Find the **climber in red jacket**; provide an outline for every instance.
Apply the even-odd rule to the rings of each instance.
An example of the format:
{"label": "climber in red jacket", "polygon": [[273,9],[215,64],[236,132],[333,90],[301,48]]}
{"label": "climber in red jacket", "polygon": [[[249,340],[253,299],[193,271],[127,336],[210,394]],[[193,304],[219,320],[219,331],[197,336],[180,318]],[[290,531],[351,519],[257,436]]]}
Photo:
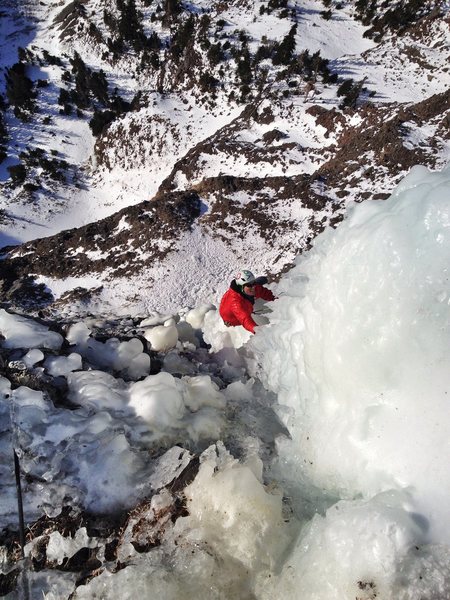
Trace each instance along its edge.
{"label": "climber in red jacket", "polygon": [[239,272],[236,278],[231,283],[230,287],[225,293],[220,303],[219,312],[226,326],[236,326],[241,325],[251,333],[255,333],[256,324],[252,317],[253,306],[256,298],[261,298],[268,301],[276,299],[271,291],[262,285],[267,282],[267,277],[261,277],[255,278],[251,271],[244,269]]}

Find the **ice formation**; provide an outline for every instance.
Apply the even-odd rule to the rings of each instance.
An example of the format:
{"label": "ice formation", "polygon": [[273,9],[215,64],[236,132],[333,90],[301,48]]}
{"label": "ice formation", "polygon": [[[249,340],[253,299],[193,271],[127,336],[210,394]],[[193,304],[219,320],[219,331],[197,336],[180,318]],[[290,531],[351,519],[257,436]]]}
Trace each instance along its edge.
{"label": "ice formation", "polygon": [[105,341],[104,343],[91,338],[91,332],[88,326],[84,323],[80,322],[75,324],[70,327],[66,337],[69,343],[73,345],[74,350],[91,363],[97,366],[105,368],[111,368],[116,371],[123,372],[129,379],[137,379],[146,375],[150,372],[150,357],[144,351],[143,343],[138,338],[133,338],[127,341],[122,341],[113,337]]}
{"label": "ice formation", "polygon": [[[278,397],[278,413],[292,436],[278,436],[278,457],[266,477],[275,477],[284,489],[290,510],[283,512],[279,487],[271,491],[262,483],[262,465],[257,452],[237,462],[219,442],[202,454],[199,474],[186,490],[190,516],[178,519],[158,559],[156,555],[138,572],[145,573],[139,584],[146,594],[153,586],[163,598],[174,598],[182,592],[188,599],[203,591],[204,578],[210,578],[209,596],[216,598],[245,597],[314,600],[340,600],[347,598],[398,600],[450,597],[450,542],[448,504],[450,485],[447,464],[450,423],[448,415],[449,370],[449,309],[450,207],[447,196],[450,185],[450,169],[435,174],[416,167],[387,202],[369,202],[356,206],[337,230],[322,234],[311,251],[281,280],[268,327],[261,327],[248,345],[240,337],[241,331],[222,329],[215,310],[207,311],[203,325],[206,339],[216,340],[211,350],[227,359],[244,359]],[[224,396],[244,402],[251,392],[244,383],[236,380],[227,389]],[[93,581],[79,597],[87,597],[102,585],[112,591],[113,582],[102,576],[102,581]],[[176,559],[169,579],[164,552],[175,552]],[[189,547],[193,552],[192,571],[184,569]],[[203,550],[216,557],[218,565],[207,564]],[[121,575],[122,591],[130,584],[130,573]],[[224,573],[231,591],[225,592]]]}
{"label": "ice formation", "polygon": [[13,315],[0,308],[0,331],[6,340],[2,343],[5,348],[49,348],[54,350],[58,350],[63,342],[63,338],[59,333],[51,331],[45,326],[40,324],[29,318],[18,315]]}
{"label": "ice formation", "polygon": [[[446,499],[450,494],[450,479],[447,462],[450,436],[449,404],[450,400],[450,284],[449,280],[450,250],[450,168],[434,173],[416,166],[386,202],[366,202],[355,207],[336,231],[328,231],[318,238],[314,246],[279,283],[280,299],[274,304],[270,327],[260,329],[252,341],[264,383],[278,395],[279,412],[293,439],[279,438],[277,475],[293,493],[303,489],[349,499],[344,509],[349,516],[338,534],[333,533],[344,507],[338,504],[316,528],[332,553],[333,537],[341,549],[341,557],[333,560],[324,552],[321,570],[328,574],[327,587],[308,586],[303,575],[314,562],[315,544],[305,535],[300,538],[292,558],[293,571],[285,576],[296,583],[284,597],[292,597],[293,589],[303,589],[302,598],[341,598],[354,593],[353,581],[373,579],[386,598],[416,598],[414,588],[424,588],[422,582],[400,582],[402,556],[414,560],[414,545],[431,544],[426,551],[436,557],[428,562],[427,580],[439,581],[439,562],[444,560],[449,570],[450,510]],[[395,509],[383,509],[376,497],[391,490],[401,491],[403,499]],[[386,524],[374,528],[365,543],[371,519],[381,519]],[[441,597],[450,597],[450,580],[447,576]],[[360,495],[368,502],[349,501]],[[351,558],[352,547],[360,559]],[[294,508],[299,515],[303,514],[299,504]],[[370,543],[371,549],[366,556],[364,547]]]}
{"label": "ice formation", "polygon": [[152,430],[163,433],[178,430],[185,432],[195,441],[201,438],[218,439],[223,425],[223,416],[221,412],[225,407],[226,403],[225,399],[209,376],[185,377],[181,379],[173,377],[170,373],[162,372],[133,384],[130,389],[130,396],[129,405],[136,413],[140,417],[151,426]]}
{"label": "ice formation", "polygon": [[146,330],[143,336],[150,342],[152,350],[165,352],[175,347],[178,340],[178,330],[174,323],[166,322],[166,324],[156,326]]}

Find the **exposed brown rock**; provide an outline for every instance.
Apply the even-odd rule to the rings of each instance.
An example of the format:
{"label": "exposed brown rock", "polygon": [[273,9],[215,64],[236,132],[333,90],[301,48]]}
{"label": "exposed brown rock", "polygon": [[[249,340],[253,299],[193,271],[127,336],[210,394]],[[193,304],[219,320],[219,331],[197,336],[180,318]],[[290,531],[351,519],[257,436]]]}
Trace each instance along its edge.
{"label": "exposed brown rock", "polygon": [[[145,202],[125,209],[107,218],[80,228],[65,231],[55,236],[35,240],[11,251],[8,258],[0,262],[0,278],[11,286],[14,280],[32,273],[60,277],[103,271],[108,268],[118,276],[130,273],[140,268],[147,261],[161,260],[170,250],[182,230],[188,230],[200,213],[200,201],[197,193],[191,191],[168,193],[151,202]],[[169,242],[162,250],[159,242],[161,239]],[[142,258],[141,253],[146,254],[146,258]],[[45,260],[38,259],[44,256]]]}

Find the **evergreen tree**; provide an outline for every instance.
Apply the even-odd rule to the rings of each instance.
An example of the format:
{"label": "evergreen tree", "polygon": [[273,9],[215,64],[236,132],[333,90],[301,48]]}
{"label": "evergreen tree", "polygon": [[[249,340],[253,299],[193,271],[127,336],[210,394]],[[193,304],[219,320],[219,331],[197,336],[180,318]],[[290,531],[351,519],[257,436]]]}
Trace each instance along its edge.
{"label": "evergreen tree", "polygon": [[92,72],[89,79],[90,89],[95,98],[96,98],[105,105],[107,104],[108,100],[108,85],[104,71],[102,70],[96,72]]}
{"label": "evergreen tree", "polygon": [[78,108],[83,109],[90,107],[89,90],[89,80],[84,72],[79,72],[75,77],[75,90],[72,91],[72,98],[74,102]]}
{"label": "evergreen tree", "polygon": [[15,115],[25,120],[27,117],[24,111],[32,112],[34,109],[34,100],[36,96],[33,83],[26,75],[26,66],[20,62],[15,64],[6,71],[6,93],[9,103],[15,107]]}
{"label": "evergreen tree", "polygon": [[384,24],[395,30],[402,30],[412,23],[417,21],[423,13],[423,9],[424,5],[423,0],[409,0],[403,2],[386,12],[383,18],[374,23],[375,26],[379,26]]}
{"label": "evergreen tree", "polygon": [[147,44],[147,48],[151,50],[155,50],[158,51],[161,47],[161,41],[157,33],[154,30],[148,39]]}
{"label": "evergreen tree", "polygon": [[241,56],[237,64],[237,74],[243,85],[249,85],[252,80],[252,75],[250,55],[249,51],[248,46],[244,45],[242,48]]}
{"label": "evergreen tree", "polygon": [[72,66],[72,70],[73,74],[82,73],[86,75],[88,70],[84,62],[79,54],[75,50],[73,58],[70,61]]}
{"label": "evergreen tree", "polygon": [[26,170],[25,166],[21,163],[7,167],[7,169],[14,185],[18,185],[24,182],[26,177]]}
{"label": "evergreen tree", "polygon": [[393,9],[394,10],[389,10],[385,13],[383,21],[392,29],[397,30],[401,28],[406,22],[405,14],[403,10]]}
{"label": "evergreen tree", "polygon": [[71,100],[71,96],[69,91],[68,90],[64,88],[60,88],[60,91],[58,99],[58,104],[63,105],[67,103]]}
{"label": "evergreen tree", "polygon": [[353,86],[353,79],[347,79],[343,81],[343,82],[339,87],[337,91],[337,96],[339,97],[344,96],[349,93]]}
{"label": "evergreen tree", "polygon": [[80,55],[75,50],[74,56],[71,60],[72,70],[75,76],[75,90],[73,90],[71,95],[73,100],[78,108],[86,108],[90,105],[89,96],[89,79],[90,73]]}
{"label": "evergreen tree", "polygon": [[119,34],[128,42],[132,45],[134,49],[138,51],[143,49],[146,43],[146,39],[142,29],[141,19],[136,8],[135,0],[127,0],[126,2],[121,0],[121,12],[119,20]]}
{"label": "evergreen tree", "polygon": [[199,28],[199,39],[203,39],[207,38],[208,33],[210,25],[211,25],[211,19],[209,15],[204,13],[200,19]]}
{"label": "evergreen tree", "polygon": [[288,0],[269,0],[268,7],[268,12],[271,12],[272,10],[288,8],[287,7]]}
{"label": "evergreen tree", "polygon": [[60,114],[67,115],[71,115],[73,111],[73,108],[71,104],[69,103],[65,103],[62,109],[59,110]]}
{"label": "evergreen tree", "polygon": [[[83,109],[88,108],[91,104],[91,95],[97,100],[106,106],[108,102],[108,85],[105,74],[103,70],[96,72],[87,67],[79,54],[75,51],[74,56],[71,60],[72,70],[75,76],[75,89],[70,92],[70,100],[74,102],[78,109]],[[60,90],[60,104],[64,103],[64,108],[67,112],[67,91]]]}
{"label": "evergreen tree", "polygon": [[211,74],[207,72],[203,72],[199,79],[199,84],[200,90],[204,93],[209,93],[213,91],[217,86],[219,82],[216,78],[214,78]]}
{"label": "evergreen tree", "polygon": [[[149,64],[154,70],[158,70],[161,66],[161,62],[159,57],[159,53],[155,52],[152,52],[148,54],[147,55],[145,64]],[[142,62],[141,65],[143,64]]]}
{"label": "evergreen tree", "polygon": [[295,61],[293,63],[293,73],[300,75],[307,79],[311,79],[312,68],[311,66],[312,62],[310,54],[309,56],[309,52],[306,48],[301,54],[297,56]]}
{"label": "evergreen tree", "polygon": [[53,55],[48,52],[45,48],[42,52],[43,54],[44,60],[48,63],[46,64],[53,65],[62,66],[63,64],[61,58]]}
{"label": "evergreen tree", "polygon": [[103,15],[103,19],[106,26],[113,31],[119,30],[118,29],[118,24],[116,20],[112,14],[104,8]]}
{"label": "evergreen tree", "polygon": [[[365,77],[358,82],[354,83],[352,79],[347,80],[342,84],[338,90],[338,95],[343,96],[343,99],[340,108],[347,108],[345,107],[356,108],[357,106],[357,102],[363,89],[364,84],[367,78]],[[345,85],[344,89],[341,88]]]}
{"label": "evergreen tree", "polygon": [[287,65],[291,62],[294,51],[296,46],[295,37],[297,29],[297,25],[295,23],[291,28],[289,32],[285,37],[278,45],[275,49],[275,52],[273,58],[273,65]]}
{"label": "evergreen tree", "polygon": [[362,21],[363,25],[368,26],[372,21],[376,13],[376,0],[358,0],[355,4],[355,8],[357,13]]}
{"label": "evergreen tree", "polygon": [[162,10],[164,11],[164,15],[162,21],[163,27],[168,27],[172,22],[176,21],[178,16],[182,11],[181,3],[180,0],[164,0]]}
{"label": "evergreen tree", "polygon": [[109,108],[114,111],[118,115],[123,114],[132,110],[132,104],[126,101],[118,94],[117,87],[114,91],[114,93],[109,102]]}
{"label": "evergreen tree", "polygon": [[116,112],[109,110],[101,111],[95,110],[92,119],[88,122],[94,136],[98,136],[116,117]]}
{"label": "evergreen tree", "polygon": [[322,59],[320,55],[320,51],[317,51],[312,55],[311,60],[311,76],[314,82],[317,81],[318,72],[319,72],[322,63]]}
{"label": "evergreen tree", "polygon": [[221,45],[218,41],[217,44],[212,44],[209,49],[207,53],[207,57],[211,65],[215,66],[225,59],[225,55]]}
{"label": "evergreen tree", "polygon": [[172,40],[170,51],[174,58],[179,58],[182,54],[184,50],[192,45],[194,36],[195,28],[195,17],[191,14],[188,19],[181,24],[178,28]]}

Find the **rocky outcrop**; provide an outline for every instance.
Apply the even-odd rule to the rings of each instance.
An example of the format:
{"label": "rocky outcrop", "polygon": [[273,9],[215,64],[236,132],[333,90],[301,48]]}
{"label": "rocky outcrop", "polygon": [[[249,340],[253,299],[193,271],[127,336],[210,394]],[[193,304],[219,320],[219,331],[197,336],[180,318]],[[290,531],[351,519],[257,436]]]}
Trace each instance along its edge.
{"label": "rocky outcrop", "polygon": [[58,235],[33,241],[11,250],[6,259],[0,262],[0,278],[4,281],[4,286],[9,288],[18,277],[41,274],[59,278],[96,272],[101,273],[108,269],[112,276],[119,276],[134,272],[148,262],[162,260],[170,251],[181,232],[189,229],[200,214],[200,200],[198,194],[192,191],[169,193],[152,202],[145,202],[125,209],[103,220],[75,229],[65,231]]}

